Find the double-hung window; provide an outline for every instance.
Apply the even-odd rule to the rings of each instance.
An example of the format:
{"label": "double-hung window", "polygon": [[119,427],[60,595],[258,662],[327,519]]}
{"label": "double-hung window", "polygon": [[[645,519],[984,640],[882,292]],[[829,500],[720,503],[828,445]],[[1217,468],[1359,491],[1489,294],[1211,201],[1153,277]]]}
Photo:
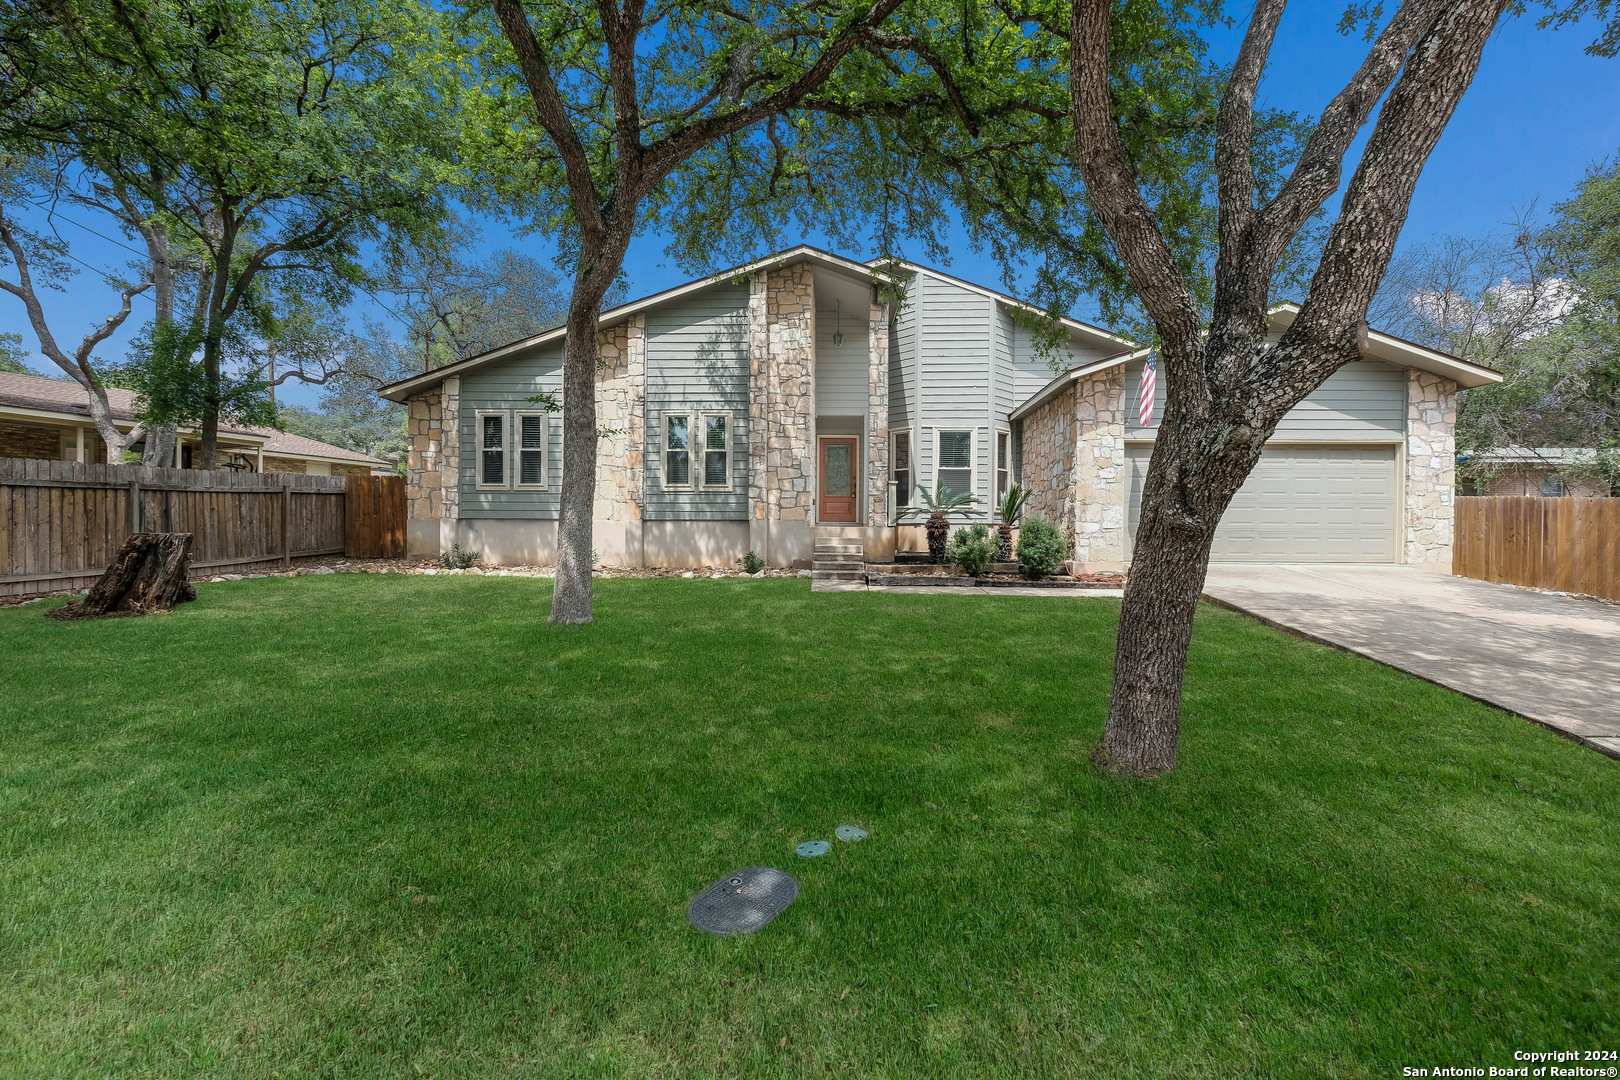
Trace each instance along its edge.
{"label": "double-hung window", "polygon": [[893,466],[892,471],[896,487],[895,496],[895,504],[898,509],[911,505],[913,482],[910,431],[894,433],[892,454]]}
{"label": "double-hung window", "polygon": [[549,431],[549,415],[542,411],[521,411],[515,413],[514,426],[517,459],[514,470],[514,479],[518,488],[543,488],[547,485],[545,460]]}
{"label": "double-hung window", "polygon": [[732,414],[728,412],[664,413],[664,462],[663,489],[667,491],[730,491],[732,487],[731,462]]}
{"label": "double-hung window", "polygon": [[953,494],[971,493],[973,488],[973,432],[962,430],[940,430],[938,434],[938,458],[936,470],[937,483]]}
{"label": "double-hung window", "polygon": [[691,415],[683,413],[665,413],[664,418],[664,464],[663,487],[667,490],[691,489],[692,485]]}
{"label": "double-hung window", "polygon": [[477,447],[477,478],[476,487],[480,489],[505,489],[509,487],[509,429],[508,413],[504,411],[478,411],[476,415]]}
{"label": "double-hung window", "polygon": [[698,419],[700,426],[702,442],[702,464],[701,485],[705,491],[729,491],[731,487],[729,448],[731,417],[730,413],[701,413]]}
{"label": "double-hung window", "polygon": [[1008,492],[1011,479],[1010,432],[997,432],[996,437],[996,497],[998,505]]}

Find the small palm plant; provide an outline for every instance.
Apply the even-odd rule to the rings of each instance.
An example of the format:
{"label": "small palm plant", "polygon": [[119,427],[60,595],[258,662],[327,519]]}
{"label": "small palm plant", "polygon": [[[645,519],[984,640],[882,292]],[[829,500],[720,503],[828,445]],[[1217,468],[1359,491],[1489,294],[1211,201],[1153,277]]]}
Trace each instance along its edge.
{"label": "small palm plant", "polygon": [[926,517],[925,529],[930,557],[937,563],[944,563],[949,532],[949,517],[953,515],[964,516],[970,515],[977,498],[966,492],[952,492],[941,482],[936,485],[936,492],[931,496],[926,489],[919,486],[916,490],[923,503],[904,507],[899,516],[902,521],[910,517]]}
{"label": "small palm plant", "polygon": [[999,559],[1004,562],[1012,560],[1012,529],[1018,522],[1025,504],[1032,493],[1015,483],[1010,486],[1003,496],[998,508],[999,523]]}

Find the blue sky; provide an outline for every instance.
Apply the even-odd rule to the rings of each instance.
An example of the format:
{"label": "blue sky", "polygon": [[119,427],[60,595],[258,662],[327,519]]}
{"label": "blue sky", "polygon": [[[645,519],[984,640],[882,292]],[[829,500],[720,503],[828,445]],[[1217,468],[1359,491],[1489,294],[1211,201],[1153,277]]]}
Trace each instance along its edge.
{"label": "blue sky", "polygon": [[[1505,23],[1487,48],[1479,74],[1430,159],[1416,191],[1402,239],[1402,245],[1449,233],[1473,235],[1498,229],[1518,208],[1537,200],[1543,211],[1567,196],[1589,165],[1614,155],[1620,147],[1620,61],[1586,57],[1583,50],[1596,34],[1589,25],[1554,32],[1536,30],[1531,17]],[[1334,30],[1341,5],[1323,0],[1304,0],[1286,14],[1262,91],[1263,105],[1315,115],[1342,86],[1365,55],[1365,43]],[[109,292],[86,270],[62,293],[46,294],[47,311],[59,342],[71,349],[90,325],[110,313]],[[663,254],[662,238],[647,234],[633,242],[626,265],[631,297],[653,293],[687,279]],[[75,257],[93,265],[124,265],[129,253],[70,224],[59,226]],[[1000,278],[991,261],[971,251],[958,235],[949,269],[960,276],[995,286]],[[513,247],[548,263],[553,251],[537,238],[513,239],[500,221],[484,221],[485,248]],[[1210,35],[1213,59],[1223,63],[1235,56],[1250,5],[1229,8],[1239,25]],[[22,333],[26,344],[33,344],[19,300],[0,294],[0,328]],[[139,306],[123,330],[97,350],[100,357],[120,357],[143,312]],[[281,400],[313,405],[319,401],[319,389],[283,387]],[[1361,149],[1359,141],[1347,161],[1346,180]],[[107,232],[105,226],[73,213],[81,221]],[[45,371],[49,362],[36,356],[35,366]]]}

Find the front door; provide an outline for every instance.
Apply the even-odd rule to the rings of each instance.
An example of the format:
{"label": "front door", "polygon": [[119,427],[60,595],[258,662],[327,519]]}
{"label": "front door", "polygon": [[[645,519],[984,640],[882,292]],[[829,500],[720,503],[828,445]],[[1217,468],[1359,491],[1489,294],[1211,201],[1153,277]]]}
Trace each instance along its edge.
{"label": "front door", "polygon": [[856,469],[856,448],[859,440],[852,438],[826,438],[821,440],[819,519],[825,522],[856,522],[859,487]]}

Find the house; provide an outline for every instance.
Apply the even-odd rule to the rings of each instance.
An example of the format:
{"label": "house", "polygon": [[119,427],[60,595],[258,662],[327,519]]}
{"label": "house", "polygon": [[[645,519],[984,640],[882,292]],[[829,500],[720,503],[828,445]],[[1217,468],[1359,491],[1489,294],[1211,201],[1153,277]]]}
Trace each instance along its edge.
{"label": "house", "polygon": [[[752,549],[773,565],[808,565],[816,535],[860,537],[870,561],[924,546],[920,526],[900,520],[918,487],[971,491],[979,520],[991,521],[998,496],[1016,481],[1035,491],[1027,510],[1061,524],[1087,570],[1125,566],[1154,427],[1137,424],[1134,407],[1145,353],[1128,340],[1077,320],[1063,320],[1056,367],[1020,315],[1036,313],[1017,299],[929,268],[907,263],[864,263],[801,246],[604,312],[599,335],[599,444],[594,536],[602,561],[630,565],[726,565]],[[1375,332],[1366,358],[1337,373],[1288,416],[1216,538],[1217,558],[1413,562],[1449,568],[1455,392],[1500,378],[1488,369]],[[409,551],[431,556],[457,543],[494,563],[553,561],[560,490],[561,421],[530,398],[559,391],[564,330],[559,328],[383,388],[382,396],[409,405]],[[1272,316],[1279,336],[1298,311],[1285,305]]]}
{"label": "house", "polygon": [[1598,451],[1581,448],[1531,448],[1510,446],[1497,449],[1459,454],[1458,459],[1469,475],[1464,484],[1466,494],[1486,496],[1514,496],[1596,498],[1612,496],[1615,489],[1598,471]]}
{"label": "house", "polygon": [[[106,448],[89,417],[89,393],[76,382],[0,372],[0,457],[107,463]],[[222,467],[248,471],[321,475],[366,475],[393,469],[387,461],[300,436],[261,427],[220,426],[217,449]],[[134,427],[135,393],[110,387],[106,392],[115,425],[124,432]],[[176,442],[174,468],[193,468],[193,460],[200,461],[200,437],[196,431],[182,430]]]}

